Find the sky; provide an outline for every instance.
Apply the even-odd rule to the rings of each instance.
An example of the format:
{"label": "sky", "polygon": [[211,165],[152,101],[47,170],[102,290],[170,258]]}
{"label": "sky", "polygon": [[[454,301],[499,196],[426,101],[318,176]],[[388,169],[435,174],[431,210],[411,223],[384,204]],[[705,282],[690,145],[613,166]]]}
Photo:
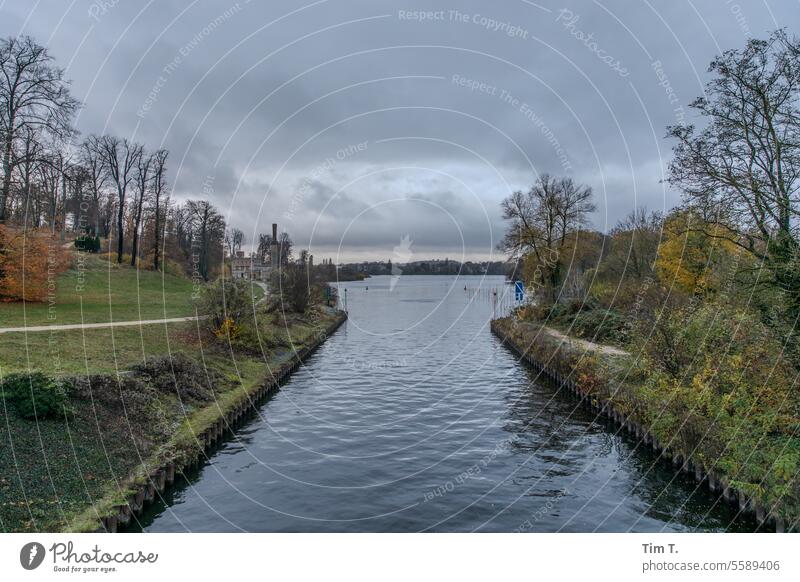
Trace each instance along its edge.
{"label": "sky", "polygon": [[84,104],[76,123],[82,134],[111,133],[170,150],[169,168],[174,199],[209,198],[250,243],[274,223],[315,256],[341,262],[392,258],[417,259],[504,260],[496,247],[505,230],[499,204],[511,191],[527,189],[542,173],[569,176],[593,188],[597,210],[591,217],[592,227],[605,232],[636,206],[665,211],[679,203],[681,197],[662,182],[673,145],[665,137],[667,125],[702,122],[687,104],[703,93],[709,61],[717,54],[784,25],[796,33],[800,18],[799,0],[675,0],[539,2],[524,0],[487,1],[277,0],[184,0],[0,0],[0,35],[30,35],[49,49]]}

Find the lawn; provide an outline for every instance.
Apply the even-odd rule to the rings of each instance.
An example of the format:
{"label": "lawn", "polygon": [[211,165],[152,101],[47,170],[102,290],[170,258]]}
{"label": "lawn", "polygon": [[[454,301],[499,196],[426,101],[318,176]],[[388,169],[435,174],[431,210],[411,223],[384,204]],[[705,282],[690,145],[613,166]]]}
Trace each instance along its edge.
{"label": "lawn", "polygon": [[71,375],[84,375],[88,373],[113,373],[124,370],[153,356],[179,351],[184,351],[196,336],[196,321],[165,324],[153,324],[141,326],[76,330],[59,330],[40,332],[20,332],[0,334],[0,376],[10,373],[31,370],[39,370],[54,376]]}
{"label": "lawn", "polygon": [[133,268],[126,264],[120,265],[97,256],[76,253],[82,263],[76,259],[72,268],[60,275],[57,282],[57,289],[53,300],[40,303],[0,303],[0,327],[10,327],[108,322],[181,317],[194,315],[194,305],[192,299],[193,285],[191,280],[176,275]]}
{"label": "lawn", "polygon": [[[59,531],[97,522],[93,507],[105,507],[120,495],[133,475],[142,474],[164,460],[158,456],[183,451],[196,456],[196,435],[218,420],[223,412],[246,399],[274,369],[290,361],[294,351],[287,346],[273,348],[266,357],[231,354],[225,345],[203,345],[193,336],[194,321],[176,324],[117,329],[113,334],[111,329],[57,332],[55,341],[49,342],[50,332],[30,333],[27,345],[18,350],[31,358],[30,366],[57,375],[107,372],[111,375],[92,376],[89,390],[70,389],[68,416],[35,420],[23,419],[11,404],[0,398],[0,531]],[[329,314],[315,324],[295,320],[285,331],[296,347],[311,344],[332,318]],[[7,362],[8,353],[14,353],[14,334],[0,335],[0,356],[4,361],[4,372],[28,368],[25,360]],[[121,375],[113,373],[143,362],[145,355],[149,365],[162,370],[160,382],[149,381],[138,372]],[[209,397],[200,400],[187,394],[187,386],[197,383],[204,385]],[[187,366],[185,359],[158,359],[169,350],[187,353],[194,363]]]}

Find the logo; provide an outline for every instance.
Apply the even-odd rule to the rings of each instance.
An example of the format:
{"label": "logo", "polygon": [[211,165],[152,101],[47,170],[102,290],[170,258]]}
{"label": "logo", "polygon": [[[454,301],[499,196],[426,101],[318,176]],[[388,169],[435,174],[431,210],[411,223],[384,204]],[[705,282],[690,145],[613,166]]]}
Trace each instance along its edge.
{"label": "logo", "polygon": [[399,267],[398,263],[407,263],[413,255],[411,248],[412,242],[408,234],[401,238],[399,245],[395,246],[393,249],[393,258],[391,272],[391,276],[389,288],[390,292],[393,290],[402,274],[402,268]]}
{"label": "logo", "polygon": [[27,570],[33,570],[40,566],[45,557],[45,549],[43,545],[37,542],[30,542],[23,546],[20,552],[20,562],[23,568]]}

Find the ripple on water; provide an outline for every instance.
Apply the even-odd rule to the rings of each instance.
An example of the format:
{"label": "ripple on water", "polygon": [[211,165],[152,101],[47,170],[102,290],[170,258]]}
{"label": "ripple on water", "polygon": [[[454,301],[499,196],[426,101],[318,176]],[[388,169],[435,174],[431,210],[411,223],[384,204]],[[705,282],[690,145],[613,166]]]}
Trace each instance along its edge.
{"label": "ripple on water", "polygon": [[497,531],[615,531],[752,530],[755,526],[683,477],[585,411],[565,395],[542,383],[489,333],[488,324],[493,312],[491,290],[506,291],[502,278],[463,277],[445,282],[436,277],[401,277],[391,289],[387,277],[346,284],[351,319],[298,370],[252,421],[236,430],[203,467],[144,516],[148,531]]}

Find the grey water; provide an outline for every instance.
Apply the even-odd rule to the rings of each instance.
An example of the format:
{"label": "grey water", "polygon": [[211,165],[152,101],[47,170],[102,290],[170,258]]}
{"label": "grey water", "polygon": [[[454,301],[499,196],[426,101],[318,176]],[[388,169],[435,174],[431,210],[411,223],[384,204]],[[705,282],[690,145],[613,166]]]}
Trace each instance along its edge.
{"label": "grey water", "polygon": [[152,505],[131,529],[158,532],[421,532],[564,532],[755,531],[755,523],[603,420],[579,407],[577,401],[538,376],[490,333],[488,322],[514,300],[502,277],[389,276],[338,284],[341,301],[346,294],[349,318],[255,415],[212,451],[205,463]]}

